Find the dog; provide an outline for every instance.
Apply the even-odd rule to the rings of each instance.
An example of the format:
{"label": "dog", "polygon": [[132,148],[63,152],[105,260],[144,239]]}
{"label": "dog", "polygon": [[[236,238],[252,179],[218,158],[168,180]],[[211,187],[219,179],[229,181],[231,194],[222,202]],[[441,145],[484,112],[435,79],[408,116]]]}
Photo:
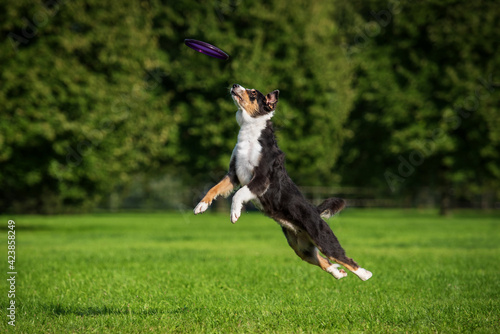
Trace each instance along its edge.
{"label": "dog", "polygon": [[285,155],[278,147],[271,120],[274,114],[278,101],[279,91],[275,90],[266,95],[254,89],[247,89],[235,83],[230,89],[230,93],[237,107],[236,119],[240,127],[237,143],[233,150],[227,175],[204,196],[194,210],[194,214],[204,213],[214,200],[220,195],[228,197],[237,187],[242,186],[236,192],[232,199],[230,220],[233,224],[240,218],[243,205],[251,200],[268,216],[280,224],[290,246],[301,259],[311,264],[319,266],[337,279],[347,276],[346,271],[338,268],[342,265],[363,280],[367,280],[372,276],[371,272],[361,267],[352,259],[347,257],[336,236],[322,217],[328,218],[342,210],[346,202],[339,198],[329,198],[317,207],[308,202],[289,176],[285,168]]}

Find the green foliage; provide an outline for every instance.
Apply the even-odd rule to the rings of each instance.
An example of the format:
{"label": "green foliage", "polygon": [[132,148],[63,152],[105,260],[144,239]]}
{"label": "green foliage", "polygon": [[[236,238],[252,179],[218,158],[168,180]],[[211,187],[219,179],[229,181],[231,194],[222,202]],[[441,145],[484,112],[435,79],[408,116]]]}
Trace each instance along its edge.
{"label": "green foliage", "polygon": [[[19,273],[16,284],[17,330],[23,333],[116,333],[199,333],[212,332],[235,333],[289,333],[293,332],[322,333],[396,332],[427,333],[497,332],[500,306],[499,268],[495,264],[500,255],[499,214],[456,213],[452,218],[440,218],[433,212],[373,210],[350,210],[330,221],[348,254],[375,274],[369,281],[363,282],[352,274],[338,281],[319,268],[300,260],[288,245],[278,225],[259,214],[245,214],[236,225],[230,225],[228,215],[182,215],[178,213],[59,216],[15,216]],[[7,320],[0,322],[0,330],[8,327]],[[6,296],[1,303],[5,307]]]}
{"label": "green foliage", "polygon": [[[234,82],[267,93],[275,89],[280,89],[280,101],[274,120],[277,127],[280,144],[287,154],[289,171],[303,184],[340,181],[331,171],[340,153],[345,133],[343,126],[349,112],[353,95],[350,85],[350,77],[346,59],[341,56],[341,50],[336,47],[339,40],[338,28],[331,18],[334,8],[331,2],[320,3],[305,1],[283,1],[276,0],[267,2],[225,1],[215,2],[214,7],[198,1],[187,1],[171,3],[163,7],[156,21],[157,32],[161,48],[170,56],[166,68],[169,74],[163,81],[165,92],[176,91],[168,107],[172,113],[182,115],[179,125],[179,138],[180,150],[174,160],[187,167],[191,181],[215,181],[206,173],[220,174],[227,169],[238,128],[234,118],[236,109],[227,90]],[[183,38],[194,38],[211,42],[225,50],[231,57],[227,63],[193,53],[191,49],[182,46]]]}
{"label": "green foliage", "polygon": [[170,148],[164,144],[173,139],[176,129],[173,115],[164,112],[161,107],[168,102],[168,96],[154,95],[158,85],[152,72],[158,61],[148,10],[135,3],[126,4],[115,2],[88,1],[84,2],[61,2],[52,9],[38,2],[34,7],[31,1],[18,1],[3,5],[0,30],[10,37],[2,42],[0,57],[2,63],[0,100],[3,110],[0,116],[0,182],[3,190],[0,196],[0,210],[58,212],[76,208],[89,207],[116,184],[128,180],[129,174],[147,166],[158,165],[157,158],[168,156]]}
{"label": "green foliage", "polygon": [[[234,119],[235,109],[226,88],[235,82],[267,92],[278,87],[282,92],[276,122],[281,129],[278,136],[284,149],[289,153],[290,171],[304,184],[339,181],[331,171],[340,152],[345,133],[343,126],[349,112],[352,98],[346,61],[335,46],[338,36],[336,25],[329,17],[334,9],[332,4],[319,4],[302,1],[271,1],[266,3],[181,1],[165,3],[158,1],[125,4],[115,1],[89,1],[75,3],[63,1],[33,6],[28,0],[2,4],[1,32],[8,37],[2,44],[0,58],[2,62],[0,100],[4,110],[0,116],[0,183],[5,190],[0,197],[0,210],[28,212],[57,212],[89,207],[117,185],[127,186],[132,174],[156,174],[168,171],[184,176],[187,183],[212,182],[226,170],[237,133],[237,125]],[[230,61],[226,62],[201,55],[183,45],[184,38],[194,38],[211,42],[221,47],[231,55]]]}
{"label": "green foliage", "polygon": [[343,171],[344,181],[350,184],[366,184],[367,176],[370,184],[395,191],[414,192],[420,185],[433,186],[446,194],[453,190],[456,195],[468,196],[480,190],[498,189],[500,177],[500,120],[498,110],[500,99],[498,82],[500,59],[493,45],[500,39],[500,31],[494,28],[500,17],[500,7],[493,1],[464,2],[460,1],[402,1],[398,2],[376,1],[357,1],[343,6],[344,12],[352,18],[341,25],[346,37],[344,49],[351,60],[356,74],[355,85],[356,101],[348,123],[355,136],[347,143]]}
{"label": "green foliage", "polygon": [[[423,185],[466,197],[485,190],[500,189],[500,134],[498,73],[499,61],[495,46],[500,38],[496,23],[500,17],[500,6],[488,0],[467,3],[462,1],[336,1],[274,0],[263,2],[238,0],[194,1],[147,1],[128,3],[106,0],[32,2],[23,0],[0,3],[0,31],[6,38],[0,42],[0,82],[0,188],[0,211],[52,213],[90,208],[114,189],[126,189],[132,178],[145,179],[166,174],[181,176],[184,184],[214,183],[226,171],[238,129],[234,119],[235,109],[227,90],[234,82],[266,92],[280,89],[280,102],[274,119],[280,146],[287,155],[287,168],[298,185],[357,185],[413,194]],[[231,57],[226,61],[210,58],[184,46],[184,38],[204,40],[223,48]]]}

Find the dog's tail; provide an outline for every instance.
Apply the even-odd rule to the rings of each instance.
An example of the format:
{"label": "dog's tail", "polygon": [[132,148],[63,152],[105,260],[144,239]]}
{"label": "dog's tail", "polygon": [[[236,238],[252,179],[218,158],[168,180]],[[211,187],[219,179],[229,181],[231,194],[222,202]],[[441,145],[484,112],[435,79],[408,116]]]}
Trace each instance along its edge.
{"label": "dog's tail", "polygon": [[346,203],[343,199],[332,197],[334,198],[329,198],[327,199],[317,207],[318,212],[319,212],[322,217],[327,219],[331,217],[342,210],[345,207]]}

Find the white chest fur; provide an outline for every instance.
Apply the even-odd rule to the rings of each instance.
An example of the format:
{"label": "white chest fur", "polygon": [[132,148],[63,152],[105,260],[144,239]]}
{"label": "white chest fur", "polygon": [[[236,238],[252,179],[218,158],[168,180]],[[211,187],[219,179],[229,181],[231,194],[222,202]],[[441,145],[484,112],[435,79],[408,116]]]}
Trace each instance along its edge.
{"label": "white chest fur", "polygon": [[262,148],[259,142],[259,137],[266,126],[267,120],[271,118],[272,114],[267,117],[251,118],[244,112],[238,110],[237,119],[241,127],[238,136],[238,141],[233,151],[233,154],[236,159],[236,174],[242,186],[243,186],[249,183],[253,176],[254,170],[259,164]]}

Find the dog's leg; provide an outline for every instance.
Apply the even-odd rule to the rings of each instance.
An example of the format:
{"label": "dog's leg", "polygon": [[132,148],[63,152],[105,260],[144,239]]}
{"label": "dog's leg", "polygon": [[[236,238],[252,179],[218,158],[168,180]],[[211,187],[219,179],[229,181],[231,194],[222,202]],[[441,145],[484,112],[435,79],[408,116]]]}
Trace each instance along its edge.
{"label": "dog's leg", "polygon": [[234,185],[229,175],[226,175],[221,181],[207,192],[207,193],[195,208],[193,213],[197,214],[202,213],[208,209],[212,202],[214,200],[220,195],[227,197],[231,193],[234,188]]}
{"label": "dog's leg", "polygon": [[340,245],[336,239],[333,243],[328,246],[328,254],[323,253],[331,260],[345,267],[356,275],[362,280],[365,281],[372,277],[372,273],[366,269],[362,268],[352,259],[346,256],[345,252]]}
{"label": "dog's leg", "polygon": [[251,181],[245,186],[239,189],[233,197],[231,209],[231,222],[234,223],[238,220],[241,215],[241,211],[244,204],[261,196],[266,192],[269,186],[270,182],[269,180],[262,171],[264,169],[257,167],[254,171],[254,175]]}
{"label": "dog's leg", "polygon": [[352,259],[346,256],[345,252],[331,229],[325,221],[318,217],[316,224],[308,224],[306,227],[311,238],[322,253],[331,261],[333,261],[345,267],[359,277],[361,280],[365,281],[372,277],[372,273],[371,272],[361,267]]}
{"label": "dog's leg", "polygon": [[231,221],[233,224],[238,220],[241,215],[241,211],[244,204],[252,200],[257,198],[257,195],[256,195],[250,190],[248,186],[244,186],[237,191],[233,197],[232,201],[231,212]]}
{"label": "dog's leg", "polygon": [[329,263],[331,262],[322,256],[320,254],[317,247],[312,242],[309,237],[304,231],[298,230],[292,231],[285,227],[282,227],[284,233],[290,246],[301,259],[311,264],[319,266],[322,269],[328,272],[338,279],[342,278],[347,276],[347,273],[342,269],[337,268],[341,265]]}
{"label": "dog's leg", "polygon": [[330,259],[342,265],[348,269],[356,275],[362,280],[365,281],[371,278],[373,274],[369,271],[365,269],[358,266],[353,266],[348,262],[352,261],[355,262],[351,259],[346,257],[346,260],[340,260],[336,258],[330,258]]}

